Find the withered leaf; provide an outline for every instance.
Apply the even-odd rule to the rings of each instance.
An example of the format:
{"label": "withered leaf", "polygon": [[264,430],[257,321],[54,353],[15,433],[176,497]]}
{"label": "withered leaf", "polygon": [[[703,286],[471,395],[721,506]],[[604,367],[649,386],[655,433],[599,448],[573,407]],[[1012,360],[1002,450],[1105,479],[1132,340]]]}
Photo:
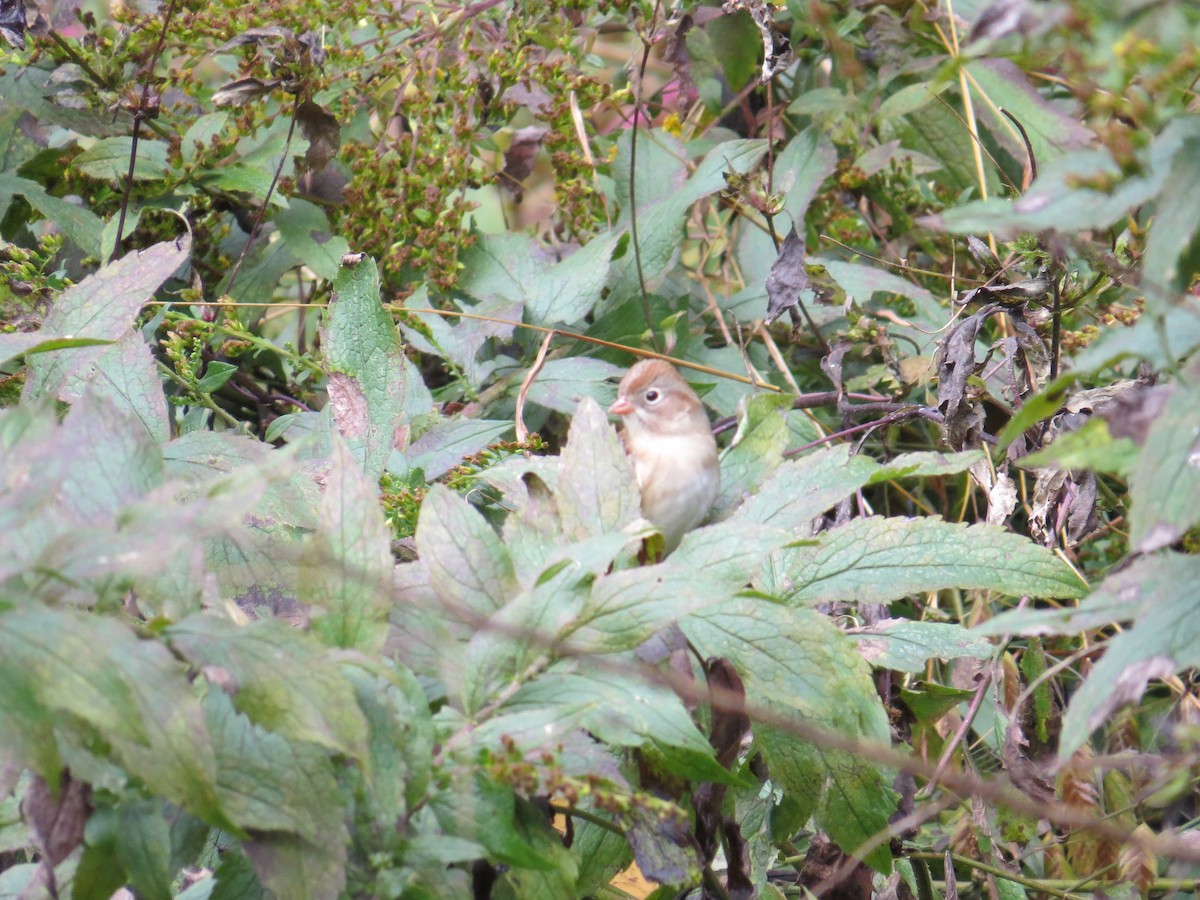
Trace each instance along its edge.
{"label": "withered leaf", "polygon": [[69,773],[64,771],[57,792],[53,792],[41,775],[35,775],[30,783],[21,806],[22,813],[45,864],[52,870],[82,843],[86,823],[91,813],[91,787],[88,783],[72,779]]}
{"label": "withered leaf", "polygon": [[340,127],[336,118],[324,108],[310,100],[306,100],[296,109],[296,119],[300,132],[309,141],[309,147],[305,154],[302,167],[304,171],[314,172],[323,169],[337,154],[340,149]]}
{"label": "withered leaf", "polygon": [[939,346],[934,359],[938,375],[938,407],[943,413],[948,426],[968,410],[965,398],[968,378],[976,371],[975,344],[978,332],[985,320],[998,308],[998,304],[990,304],[960,322]]}
{"label": "withered leaf", "polygon": [[768,300],[766,324],[770,325],[787,310],[794,307],[798,304],[801,292],[809,287],[809,278],[805,266],[806,242],[793,225],[781,246],[778,257],[773,264],[765,284]]}
{"label": "withered leaf", "polygon": [[25,35],[27,24],[26,10],[24,0],[0,0],[0,33],[8,44],[15,49],[25,49]]}
{"label": "withered leaf", "polygon": [[238,47],[248,45],[275,44],[288,39],[294,39],[294,32],[287,28],[279,26],[271,26],[263,28],[251,28],[233,37],[218,47],[214,52],[219,53],[227,52]]}
{"label": "withered leaf", "polygon": [[212,97],[213,104],[217,106],[240,106],[248,103],[271,92],[283,83],[280,79],[263,80],[256,77],[245,77],[226,84],[215,92]]}
{"label": "withered leaf", "polygon": [[512,138],[512,142],[504,155],[505,165],[500,175],[500,185],[519,199],[523,191],[523,181],[532,174],[543,141],[548,131],[545,126],[531,126],[514,131]]}

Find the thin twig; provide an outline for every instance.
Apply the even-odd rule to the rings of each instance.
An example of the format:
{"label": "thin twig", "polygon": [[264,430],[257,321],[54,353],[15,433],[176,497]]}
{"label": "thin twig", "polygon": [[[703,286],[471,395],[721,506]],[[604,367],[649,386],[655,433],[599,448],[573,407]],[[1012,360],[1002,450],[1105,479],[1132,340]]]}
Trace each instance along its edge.
{"label": "thin twig", "polygon": [[[643,311],[651,342],[655,349],[659,349],[649,302],[642,261],[638,231],[638,212],[636,194],[637,170],[637,153],[639,126],[642,115],[642,94],[643,82],[650,55],[652,45],[647,36],[639,34],[643,47],[642,59],[640,64],[634,98],[634,114],[631,130],[630,172],[629,191],[630,213],[630,231]],[[661,0],[657,0],[648,28],[653,29],[658,19]]]}
{"label": "thin twig", "polygon": [[274,172],[273,177],[246,241],[231,271],[229,279],[225,287],[225,293],[230,294],[237,276],[252,244],[259,233],[274,191],[278,183],[287,160],[296,125],[298,111],[301,101],[301,97],[298,93],[295,98],[291,119],[282,154]]}
{"label": "thin twig", "polygon": [[150,93],[153,74],[165,43],[165,39],[175,7],[175,0],[170,0],[165,13],[162,29],[144,75],[141,96],[138,106],[133,112],[133,122],[130,155],[114,243],[113,249],[108,262],[114,261],[120,254],[122,240],[133,183],[141,125],[144,120],[149,117],[147,111],[150,106]]}

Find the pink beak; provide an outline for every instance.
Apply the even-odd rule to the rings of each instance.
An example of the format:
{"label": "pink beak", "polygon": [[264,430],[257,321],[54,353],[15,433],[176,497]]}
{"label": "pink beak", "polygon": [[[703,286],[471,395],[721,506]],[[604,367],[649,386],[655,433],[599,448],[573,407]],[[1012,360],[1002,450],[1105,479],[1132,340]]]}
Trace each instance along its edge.
{"label": "pink beak", "polygon": [[625,416],[630,414],[634,411],[634,407],[628,400],[623,397],[619,396],[617,400],[609,407],[608,412],[614,415]]}

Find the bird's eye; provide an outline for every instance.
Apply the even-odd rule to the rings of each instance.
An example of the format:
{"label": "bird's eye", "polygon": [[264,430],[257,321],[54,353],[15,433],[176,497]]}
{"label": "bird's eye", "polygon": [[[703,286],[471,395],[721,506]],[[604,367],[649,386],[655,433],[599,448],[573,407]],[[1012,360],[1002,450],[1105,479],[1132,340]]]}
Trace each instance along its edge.
{"label": "bird's eye", "polygon": [[652,404],[657,402],[660,398],[660,392],[655,389],[651,389],[646,392],[645,397],[646,401]]}

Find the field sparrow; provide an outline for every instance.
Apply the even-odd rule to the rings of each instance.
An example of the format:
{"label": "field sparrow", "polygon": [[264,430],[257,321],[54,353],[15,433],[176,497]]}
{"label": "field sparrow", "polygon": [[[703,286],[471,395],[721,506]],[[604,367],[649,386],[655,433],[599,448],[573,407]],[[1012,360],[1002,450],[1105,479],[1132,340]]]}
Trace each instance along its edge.
{"label": "field sparrow", "polygon": [[620,383],[617,400],[610,406],[609,412],[624,418],[623,441],[632,462],[641,493],[642,516],[662,530],[666,553],[676,548],[685,533],[699,524],[709,512],[719,489],[719,465],[716,445],[707,415],[697,395],[669,363],[657,359],[642,360],[631,368]]}

